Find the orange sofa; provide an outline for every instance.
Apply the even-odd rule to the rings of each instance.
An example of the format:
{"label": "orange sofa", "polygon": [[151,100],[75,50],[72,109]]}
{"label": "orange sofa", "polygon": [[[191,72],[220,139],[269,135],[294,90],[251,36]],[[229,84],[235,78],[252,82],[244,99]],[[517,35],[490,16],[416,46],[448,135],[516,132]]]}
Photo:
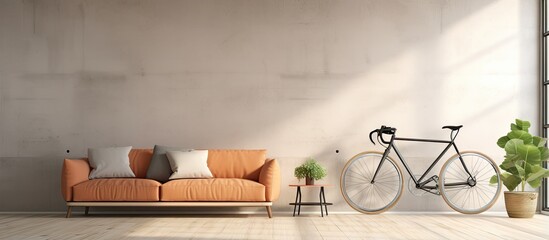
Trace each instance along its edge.
{"label": "orange sofa", "polygon": [[266,150],[208,150],[208,166],[214,177],[210,179],[179,179],[169,181],[163,184],[157,181],[145,178],[153,153],[153,149],[132,149],[129,155],[131,169],[135,174],[137,178],[114,178],[89,180],[88,177],[91,170],[87,158],[77,159],[65,159],[62,171],[62,193],[67,205],[67,218],[71,216],[72,207],[84,207],[87,215],[90,207],[105,206],[156,206],[160,207],[187,206],[227,206],[266,207],[269,218],[272,218],[271,203],[278,199],[280,190],[280,171],[277,161],[273,159],[266,159]]}

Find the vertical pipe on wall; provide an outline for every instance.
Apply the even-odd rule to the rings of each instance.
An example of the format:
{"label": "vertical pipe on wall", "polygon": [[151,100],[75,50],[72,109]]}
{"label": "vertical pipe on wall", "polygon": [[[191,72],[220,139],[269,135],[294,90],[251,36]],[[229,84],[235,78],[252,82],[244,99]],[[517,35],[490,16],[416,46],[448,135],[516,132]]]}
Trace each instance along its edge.
{"label": "vertical pipe on wall", "polygon": [[[547,92],[546,88],[547,76],[547,44],[545,40],[546,36],[547,13],[546,8],[547,0],[540,0],[539,22],[540,32],[539,30],[540,50],[539,55],[540,61],[539,59],[540,67],[539,65],[540,73],[540,81],[539,96],[540,104],[539,119],[540,125],[539,129],[542,137],[547,138],[546,126],[547,122]],[[540,201],[543,201],[537,206],[541,206],[541,210],[547,210],[548,206],[547,205],[547,180],[546,178],[541,182],[543,182],[541,190],[542,194]],[[548,168],[547,167],[547,163],[544,163],[544,167]]]}

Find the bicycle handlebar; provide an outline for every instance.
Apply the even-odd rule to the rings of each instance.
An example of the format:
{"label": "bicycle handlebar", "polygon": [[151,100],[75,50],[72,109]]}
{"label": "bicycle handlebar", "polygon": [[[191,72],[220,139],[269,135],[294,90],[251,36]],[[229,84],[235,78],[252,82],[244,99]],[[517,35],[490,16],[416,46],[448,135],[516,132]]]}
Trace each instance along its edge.
{"label": "bicycle handlebar", "polygon": [[375,145],[375,143],[372,138],[372,136],[374,133],[379,131],[379,129],[374,129],[376,130],[371,131],[369,135],[369,138],[371,142]]}
{"label": "bicycle handlebar", "polygon": [[382,142],[387,144],[388,142],[383,138],[383,134],[387,134],[391,135],[395,134],[397,128],[387,127],[383,125],[378,129],[376,129],[371,132],[370,131],[369,137],[371,142],[375,145],[375,143],[372,138],[372,135],[377,132],[378,142],[380,137]]}

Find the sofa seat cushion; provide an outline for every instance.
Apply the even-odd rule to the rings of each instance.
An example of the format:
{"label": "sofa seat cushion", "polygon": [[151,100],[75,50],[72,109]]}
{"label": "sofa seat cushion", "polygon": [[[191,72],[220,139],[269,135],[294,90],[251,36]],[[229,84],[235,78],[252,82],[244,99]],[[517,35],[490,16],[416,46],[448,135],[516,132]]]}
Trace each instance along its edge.
{"label": "sofa seat cushion", "polygon": [[146,179],[121,179],[113,178],[111,179],[96,179],[83,182],[74,186],[73,189],[73,201],[159,201],[159,189],[161,185],[160,183],[154,180]]}
{"label": "sofa seat cushion", "polygon": [[161,186],[161,201],[265,201],[265,186],[257,182],[245,179],[227,178],[216,178],[212,179],[181,179],[169,181]]}

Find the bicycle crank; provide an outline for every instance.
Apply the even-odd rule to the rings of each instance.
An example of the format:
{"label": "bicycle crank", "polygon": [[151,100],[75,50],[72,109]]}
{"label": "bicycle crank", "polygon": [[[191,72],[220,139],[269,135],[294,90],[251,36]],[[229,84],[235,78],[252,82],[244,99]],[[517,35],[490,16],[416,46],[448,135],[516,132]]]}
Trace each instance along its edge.
{"label": "bicycle crank", "polygon": [[[408,180],[408,189],[411,194],[415,196],[420,197],[426,194],[427,192],[421,189],[417,188],[416,189],[416,185],[413,179],[410,177]],[[415,175],[416,179],[422,176],[419,175]]]}
{"label": "bicycle crank", "polygon": [[[408,180],[408,189],[411,194],[412,192],[412,195],[419,197],[423,196],[428,193],[434,194],[436,195],[440,195],[438,188],[432,189],[426,189],[418,188],[417,189],[416,184],[412,178],[410,177]],[[438,184],[438,177],[435,177],[431,180],[436,184],[435,186],[439,185]],[[418,175],[413,175],[417,178],[415,179],[419,179],[422,176]]]}

